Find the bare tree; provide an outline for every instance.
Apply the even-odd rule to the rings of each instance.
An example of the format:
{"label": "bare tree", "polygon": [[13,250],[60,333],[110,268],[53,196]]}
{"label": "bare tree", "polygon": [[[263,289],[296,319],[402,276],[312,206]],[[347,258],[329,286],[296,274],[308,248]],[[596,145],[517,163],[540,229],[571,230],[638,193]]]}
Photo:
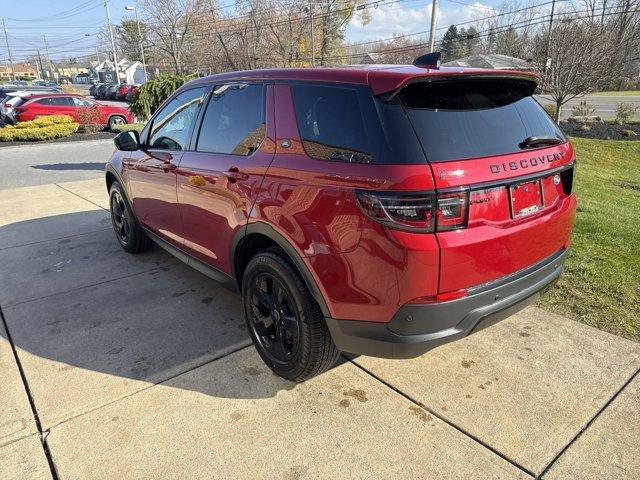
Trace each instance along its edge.
{"label": "bare tree", "polygon": [[591,23],[562,23],[554,28],[551,45],[548,53],[550,61],[544,80],[545,89],[553,99],[557,107],[556,116],[556,122],[559,117],[561,107],[570,100],[603,87],[615,72],[611,71],[611,65],[606,61],[611,54],[611,47],[615,42],[612,34],[605,34],[595,25]]}

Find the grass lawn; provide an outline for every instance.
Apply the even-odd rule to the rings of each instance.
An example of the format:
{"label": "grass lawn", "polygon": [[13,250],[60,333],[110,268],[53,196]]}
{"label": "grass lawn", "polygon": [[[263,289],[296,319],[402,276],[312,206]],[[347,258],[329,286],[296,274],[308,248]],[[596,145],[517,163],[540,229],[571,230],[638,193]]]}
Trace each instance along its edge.
{"label": "grass lawn", "polygon": [[640,340],[640,141],[610,141],[575,138],[570,139],[576,149],[577,171],[575,190],[578,196],[578,210],[572,240],[572,253],[566,264],[565,274],[554,288],[545,294],[540,302],[540,306],[554,312],[561,313],[595,327],[636,341]]}
{"label": "grass lawn", "polygon": [[594,92],[587,95],[594,96],[640,96],[640,90],[628,90],[624,91],[614,91]]}

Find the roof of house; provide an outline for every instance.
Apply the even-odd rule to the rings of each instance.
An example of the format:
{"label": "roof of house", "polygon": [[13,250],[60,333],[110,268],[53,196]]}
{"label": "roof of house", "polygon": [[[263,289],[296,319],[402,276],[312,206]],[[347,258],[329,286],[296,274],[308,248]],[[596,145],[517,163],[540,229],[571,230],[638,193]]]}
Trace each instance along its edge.
{"label": "roof of house", "polygon": [[270,69],[263,69],[223,73],[192,80],[189,85],[219,81],[268,80],[284,80],[321,81],[339,83],[362,84],[369,84],[376,95],[392,92],[413,78],[429,77],[487,75],[496,76],[504,75],[525,77],[533,81],[537,80],[535,73],[523,71],[451,67],[429,68],[422,68],[411,65],[381,65],[362,65],[346,67],[290,68]]}
{"label": "roof of house", "polygon": [[444,63],[443,66],[452,67],[493,69],[514,70],[522,70],[526,71],[535,69],[535,66],[531,62],[514,57],[498,54],[478,54]]}

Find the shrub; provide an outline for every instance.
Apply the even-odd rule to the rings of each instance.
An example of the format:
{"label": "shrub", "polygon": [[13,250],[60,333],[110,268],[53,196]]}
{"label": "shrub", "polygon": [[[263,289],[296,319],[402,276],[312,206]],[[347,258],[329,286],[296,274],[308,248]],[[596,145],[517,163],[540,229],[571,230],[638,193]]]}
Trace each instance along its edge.
{"label": "shrub", "polygon": [[548,103],[543,105],[544,110],[548,113],[551,118],[556,119],[557,107],[554,103]]}
{"label": "shrub", "polygon": [[595,113],[595,109],[590,106],[585,100],[581,100],[580,103],[572,108],[572,116],[577,117],[584,117],[591,116]]}
{"label": "shrub", "polygon": [[26,122],[21,122],[14,126],[9,124],[0,130],[0,141],[8,142],[9,141],[39,141],[48,140],[65,137],[75,133],[78,129],[79,125],[73,122],[71,118],[67,116],[49,116],[39,118],[35,120]]}
{"label": "shrub", "polygon": [[179,87],[191,79],[191,76],[186,74],[164,74],[156,77],[144,83],[141,87],[137,96],[132,102],[129,109],[137,118],[145,120],[149,118],[162,103]]}
{"label": "shrub", "polygon": [[111,130],[112,131],[118,133],[120,133],[126,131],[137,131],[139,132],[144,128],[145,124],[143,123],[133,123],[131,124],[124,124],[114,125]]}
{"label": "shrub", "polygon": [[637,113],[637,107],[630,103],[622,102],[617,105],[616,116],[616,122],[622,124],[629,123],[634,115]]}
{"label": "shrub", "polygon": [[80,107],[76,109],[76,115],[78,120],[80,124],[85,125],[96,125],[101,124],[102,113],[100,107],[95,105],[91,107]]}

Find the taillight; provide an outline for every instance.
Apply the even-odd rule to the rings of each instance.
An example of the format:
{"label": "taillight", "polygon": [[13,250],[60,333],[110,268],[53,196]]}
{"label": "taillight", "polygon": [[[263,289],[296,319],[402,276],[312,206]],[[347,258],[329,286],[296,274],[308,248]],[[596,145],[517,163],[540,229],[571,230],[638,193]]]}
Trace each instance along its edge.
{"label": "taillight", "polygon": [[468,191],[455,192],[439,193],[437,197],[437,230],[442,231],[453,230],[467,227],[468,214],[469,196]]}
{"label": "taillight", "polygon": [[418,194],[384,193],[384,194],[360,192],[356,194],[360,205],[365,214],[377,221],[391,228],[424,232],[434,232],[434,212],[436,199],[434,193]]}
{"label": "taillight", "polygon": [[466,227],[468,219],[468,204],[469,200],[468,191],[449,192],[436,194],[432,192],[424,193],[384,192],[376,193],[361,191],[356,193],[361,208],[367,216],[391,228],[419,232],[447,231]]}
{"label": "taillight", "polygon": [[10,108],[12,107],[11,103],[5,103],[4,106],[6,108]]}

